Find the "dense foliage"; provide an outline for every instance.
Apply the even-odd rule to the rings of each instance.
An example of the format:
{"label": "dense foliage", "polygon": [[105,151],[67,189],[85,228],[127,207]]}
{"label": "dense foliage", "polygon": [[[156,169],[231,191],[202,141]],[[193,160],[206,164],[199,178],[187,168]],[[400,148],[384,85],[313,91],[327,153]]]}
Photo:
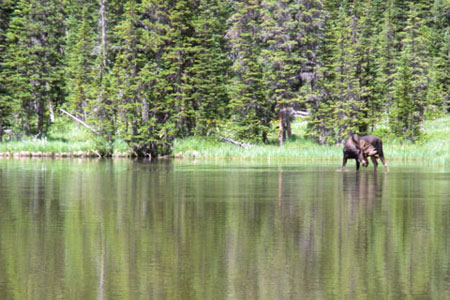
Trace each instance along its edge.
{"label": "dense foliage", "polygon": [[138,154],[155,156],[171,152],[174,138],[215,134],[250,141],[266,141],[278,128],[280,145],[290,134],[290,118],[293,108],[307,112],[309,136],[322,144],[339,142],[351,131],[363,134],[369,132],[388,133],[413,141],[420,138],[423,120],[448,113],[448,103],[450,35],[449,28],[450,6],[446,0],[354,0],[256,0],[238,1],[216,0],[74,0],[3,0],[0,4],[0,139],[27,136],[45,136],[62,108],[90,126],[107,153],[115,139],[125,140]]}

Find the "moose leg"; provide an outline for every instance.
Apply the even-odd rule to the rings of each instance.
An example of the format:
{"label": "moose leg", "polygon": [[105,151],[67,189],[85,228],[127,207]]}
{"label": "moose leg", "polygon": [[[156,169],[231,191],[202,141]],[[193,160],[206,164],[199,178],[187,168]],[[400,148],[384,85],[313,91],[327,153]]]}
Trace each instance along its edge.
{"label": "moose leg", "polygon": [[377,159],[373,156],[371,156],[371,159],[374,165],[374,171],[376,171],[378,166],[378,164]]}
{"label": "moose leg", "polygon": [[343,162],[342,169],[344,169],[347,163],[347,159],[348,159],[346,155],[344,154]]}
{"label": "moose leg", "polygon": [[356,170],[359,171],[360,165],[360,161],[359,163],[358,159],[356,159]]}
{"label": "moose leg", "polygon": [[383,155],[382,157],[381,155],[380,159],[382,162],[387,172],[389,172],[389,168],[387,163]]}

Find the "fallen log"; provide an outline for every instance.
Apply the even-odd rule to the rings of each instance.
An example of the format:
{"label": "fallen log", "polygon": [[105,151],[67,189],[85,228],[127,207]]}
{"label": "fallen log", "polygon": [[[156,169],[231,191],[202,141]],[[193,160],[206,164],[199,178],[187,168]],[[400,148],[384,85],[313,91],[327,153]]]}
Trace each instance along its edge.
{"label": "fallen log", "polygon": [[293,117],[305,117],[310,115],[310,113],[306,111],[296,111],[294,110],[291,115]]}
{"label": "fallen log", "polygon": [[73,119],[77,122],[81,124],[85,127],[92,131],[93,132],[98,135],[100,133],[93,128],[80,119],[76,117],[70,113],[60,108],[58,109],[63,113],[67,115]]}
{"label": "fallen log", "polygon": [[244,148],[249,148],[253,146],[254,145],[244,143],[242,142],[232,140],[234,139],[223,137],[220,138],[221,141],[229,143],[234,145],[237,146]]}

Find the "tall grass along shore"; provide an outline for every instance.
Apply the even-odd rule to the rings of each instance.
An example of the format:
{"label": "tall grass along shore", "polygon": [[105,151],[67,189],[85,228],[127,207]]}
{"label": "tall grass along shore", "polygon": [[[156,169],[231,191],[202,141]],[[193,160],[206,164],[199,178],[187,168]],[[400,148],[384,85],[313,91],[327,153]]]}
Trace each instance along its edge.
{"label": "tall grass along shore", "polygon": [[[289,160],[338,161],[342,160],[342,145],[319,145],[305,137],[306,122],[296,122],[294,128],[294,138],[287,142],[284,146],[280,147],[276,145],[257,145],[247,148],[243,148],[219,141],[213,138],[197,137],[177,140],[174,145],[174,153],[178,156],[200,159],[232,159],[255,160],[277,160],[284,161]],[[396,139],[392,137],[382,137],[385,155],[388,161],[419,161],[429,164],[450,165],[450,115],[446,117],[434,120],[426,121],[424,125],[424,131],[425,135],[421,143],[413,143]]]}
{"label": "tall grass along shore", "polygon": [[[253,160],[296,161],[342,161],[342,145],[320,145],[305,137],[306,123],[298,120],[293,127],[294,137],[281,147],[275,144],[260,144],[245,148],[240,147],[221,141],[213,137],[193,137],[176,140],[173,149],[173,157],[189,159],[220,159]],[[0,143],[0,157],[100,157],[98,143],[83,128],[73,127],[54,130],[48,138],[36,140],[31,138],[20,141],[12,141]],[[429,164],[450,165],[450,115],[442,118],[425,122],[424,127],[425,135],[422,142],[414,144],[389,137],[383,137],[385,155],[388,161],[418,161]],[[133,157],[132,153],[125,142],[117,141],[113,146],[113,157]]]}

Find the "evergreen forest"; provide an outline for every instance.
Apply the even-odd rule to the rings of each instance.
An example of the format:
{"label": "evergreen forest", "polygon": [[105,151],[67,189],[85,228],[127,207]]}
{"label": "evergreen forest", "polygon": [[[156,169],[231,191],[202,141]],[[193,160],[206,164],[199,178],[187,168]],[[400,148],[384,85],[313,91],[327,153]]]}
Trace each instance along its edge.
{"label": "evergreen forest", "polygon": [[0,0],[0,140],[22,139],[26,137],[44,138],[58,118],[85,125],[102,144],[106,155],[115,140],[125,141],[136,153],[153,157],[170,153],[175,139],[197,136],[226,137],[249,143],[269,143],[271,138],[281,145],[291,136],[290,122],[293,116],[300,114],[307,122],[307,135],[320,144],[339,144],[349,133],[391,135],[406,140],[421,141],[423,121],[447,115],[449,110],[450,3],[445,0],[172,0]]}

